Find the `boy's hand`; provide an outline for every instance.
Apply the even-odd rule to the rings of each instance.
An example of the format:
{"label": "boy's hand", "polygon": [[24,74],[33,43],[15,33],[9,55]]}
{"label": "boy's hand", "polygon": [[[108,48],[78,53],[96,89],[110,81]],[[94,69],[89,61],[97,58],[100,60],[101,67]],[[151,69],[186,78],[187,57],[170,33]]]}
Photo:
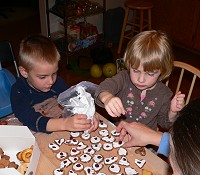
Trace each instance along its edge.
{"label": "boy's hand", "polygon": [[95,113],[93,119],[93,124],[89,130],[89,133],[97,130],[99,125],[99,117],[97,113]]}
{"label": "boy's hand", "polygon": [[111,97],[106,99],[106,101],[104,103],[105,108],[109,115],[113,117],[120,117],[121,115],[125,115],[126,112],[124,108],[120,98],[113,96]]}
{"label": "boy's hand", "polygon": [[182,109],[185,105],[185,99],[184,101],[185,95],[186,94],[182,94],[180,91],[176,93],[176,94],[171,101],[171,106],[170,111],[174,113],[176,113],[182,110]]}

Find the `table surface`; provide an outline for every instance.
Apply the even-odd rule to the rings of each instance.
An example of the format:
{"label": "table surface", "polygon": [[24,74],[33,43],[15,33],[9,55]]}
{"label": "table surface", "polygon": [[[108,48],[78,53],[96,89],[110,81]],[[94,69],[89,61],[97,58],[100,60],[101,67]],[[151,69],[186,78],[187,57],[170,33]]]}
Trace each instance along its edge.
{"label": "table surface", "polygon": [[[63,138],[68,139],[70,138],[70,133],[66,131],[64,132],[54,132],[51,134],[46,134],[42,133],[36,136],[36,139],[41,152],[40,158],[38,164],[36,175],[48,175],[53,174],[53,171],[60,166],[60,160],[56,159],[56,153],[53,153],[48,147],[49,143],[53,143],[55,141],[54,140]],[[146,162],[143,168],[152,171],[154,175],[169,175],[168,169],[169,167],[167,163],[161,159],[156,155],[147,149],[146,150],[146,156],[141,156],[135,153],[135,149],[139,148],[138,147],[134,147],[132,148],[128,148],[128,153],[127,157],[130,163],[131,167],[132,167],[137,170],[140,175],[142,170],[135,165],[134,160],[136,158],[140,160],[142,159],[146,160]],[[114,150],[110,151],[100,151],[99,153],[106,157],[117,155],[117,151]],[[106,119],[100,115],[100,119],[105,123],[109,125],[108,126],[107,130],[111,131],[111,130],[115,129],[115,126],[110,122]],[[60,147],[60,151],[64,151],[70,153],[70,149],[72,146],[65,145],[65,146]],[[92,133],[91,132],[91,136],[99,136],[98,130]],[[108,170],[104,164],[104,166],[103,171],[107,174],[111,174]],[[80,138],[76,138],[80,141],[82,141],[87,144],[92,144],[88,141],[85,141]],[[66,173],[67,172],[71,169],[72,169],[72,165],[71,165],[67,168],[65,168]]]}

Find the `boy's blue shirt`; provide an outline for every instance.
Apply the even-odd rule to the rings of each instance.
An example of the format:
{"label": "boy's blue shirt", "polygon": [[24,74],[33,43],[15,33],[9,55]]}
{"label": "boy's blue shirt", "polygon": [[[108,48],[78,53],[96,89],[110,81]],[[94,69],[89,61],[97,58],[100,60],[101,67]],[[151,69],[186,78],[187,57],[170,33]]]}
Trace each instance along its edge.
{"label": "boy's blue shirt", "polygon": [[12,86],[11,93],[11,103],[13,111],[13,112],[20,122],[29,127],[31,130],[39,132],[47,132],[46,130],[46,126],[49,119],[48,117],[42,116],[39,112],[35,112],[34,108],[33,107],[34,105],[42,102],[47,99],[52,97],[57,96],[62,92],[69,88],[69,85],[66,84],[62,78],[58,76],[56,81],[49,92],[40,92],[30,87],[25,78],[21,77],[17,78],[16,83]]}
{"label": "boy's blue shirt", "polygon": [[161,154],[167,157],[169,156],[170,150],[169,140],[170,136],[169,138],[169,133],[165,132],[164,132],[161,139],[159,147],[157,153],[160,154]]}

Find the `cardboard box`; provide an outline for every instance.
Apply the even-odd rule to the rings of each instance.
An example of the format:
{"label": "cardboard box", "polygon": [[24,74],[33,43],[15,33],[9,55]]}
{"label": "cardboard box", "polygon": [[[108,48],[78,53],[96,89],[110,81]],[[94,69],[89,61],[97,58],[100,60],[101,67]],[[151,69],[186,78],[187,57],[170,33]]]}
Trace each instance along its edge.
{"label": "cardboard box", "polygon": [[[27,127],[25,126],[2,125],[1,127],[0,125],[0,146],[3,150],[6,155],[10,156],[10,161],[14,161],[19,165],[20,165],[20,161],[17,159],[16,154],[21,151],[25,149],[29,148],[33,145],[34,146],[33,153],[31,157],[30,163],[27,171],[26,174],[35,174],[37,167],[38,162],[40,157],[40,151],[38,147],[37,143],[35,140],[35,138]],[[1,169],[0,170],[0,175],[10,174],[14,175],[18,175],[20,174],[16,169],[10,168],[3,168]]]}

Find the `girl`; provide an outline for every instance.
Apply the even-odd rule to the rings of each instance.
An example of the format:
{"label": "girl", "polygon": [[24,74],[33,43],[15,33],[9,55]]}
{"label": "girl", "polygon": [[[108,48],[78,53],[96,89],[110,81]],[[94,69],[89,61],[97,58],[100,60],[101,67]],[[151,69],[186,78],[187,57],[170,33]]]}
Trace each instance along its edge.
{"label": "girl", "polygon": [[[168,77],[171,73],[173,65],[173,56],[171,47],[167,35],[162,32],[153,30],[151,31],[144,31],[135,36],[129,43],[125,53],[124,60],[127,70],[120,71],[119,73],[111,78],[108,78],[100,84],[95,94],[95,100],[98,105],[105,108],[109,115],[113,117],[118,117],[119,120],[123,119],[129,122],[137,121],[144,124],[155,130],[159,124],[163,128],[169,128],[175,120],[179,111],[183,108],[185,95],[180,92],[177,93],[171,101],[172,94],[171,90],[160,81]],[[123,117],[119,116],[123,115]]]}

